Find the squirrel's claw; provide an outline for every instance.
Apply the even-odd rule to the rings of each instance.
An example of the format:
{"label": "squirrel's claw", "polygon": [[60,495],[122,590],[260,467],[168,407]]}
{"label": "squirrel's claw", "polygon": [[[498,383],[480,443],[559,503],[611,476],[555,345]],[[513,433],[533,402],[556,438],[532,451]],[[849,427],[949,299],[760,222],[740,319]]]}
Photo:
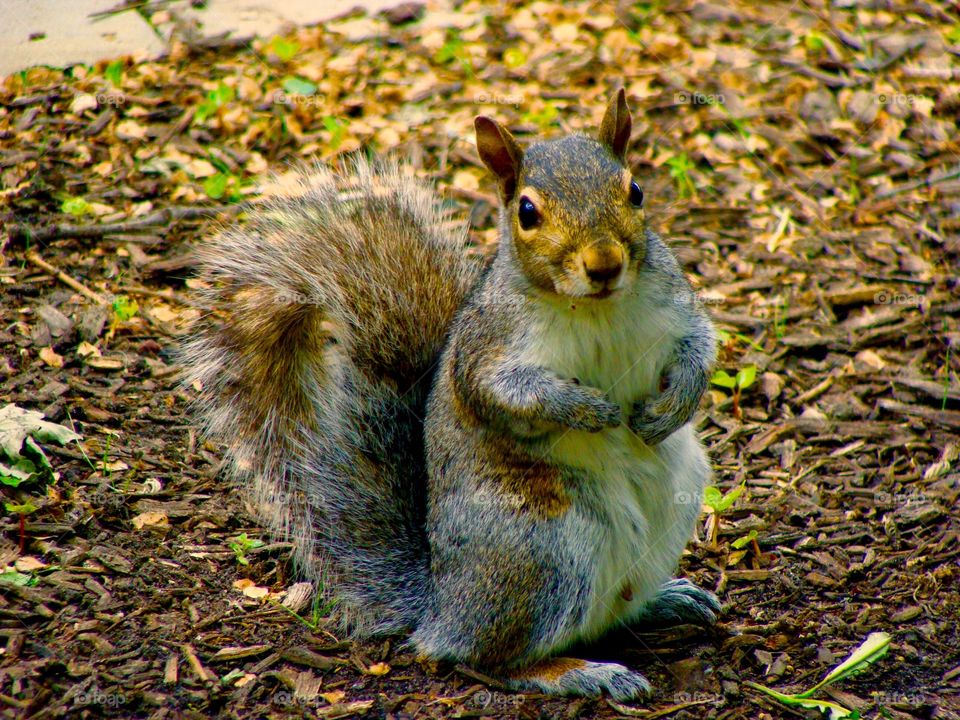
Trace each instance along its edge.
{"label": "squirrel's claw", "polygon": [[721,604],[714,594],[695,585],[685,578],[677,578],[669,581],[662,586],[658,593],[633,621],[640,624],[655,626],[665,626],[689,623],[706,627],[716,624],[717,618],[721,611]]}

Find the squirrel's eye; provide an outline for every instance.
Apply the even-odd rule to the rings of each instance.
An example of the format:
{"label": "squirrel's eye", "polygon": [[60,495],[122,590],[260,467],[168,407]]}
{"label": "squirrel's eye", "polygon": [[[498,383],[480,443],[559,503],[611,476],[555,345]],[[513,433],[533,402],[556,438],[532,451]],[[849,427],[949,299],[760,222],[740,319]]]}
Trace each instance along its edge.
{"label": "squirrel's eye", "polygon": [[637,208],[641,208],[643,204],[644,195],[642,190],[636,181],[632,181],[630,185],[629,200],[632,205]]}
{"label": "squirrel's eye", "polygon": [[522,229],[527,230],[531,229],[538,223],[540,218],[539,213],[534,205],[526,196],[520,198],[518,213],[518,218]]}

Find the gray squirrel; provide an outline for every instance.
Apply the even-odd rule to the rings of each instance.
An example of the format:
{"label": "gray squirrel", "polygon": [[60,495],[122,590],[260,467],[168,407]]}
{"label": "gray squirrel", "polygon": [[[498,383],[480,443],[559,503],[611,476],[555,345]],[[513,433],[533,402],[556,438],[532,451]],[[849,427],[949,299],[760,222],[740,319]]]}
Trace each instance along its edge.
{"label": "gray squirrel", "polygon": [[393,165],[357,160],[348,174],[321,169],[303,176],[299,189],[254,207],[246,224],[228,229],[198,250],[209,310],[183,348],[187,383],[200,388],[196,402],[207,435],[223,443],[230,471],[272,531],[293,541],[297,563],[334,599],[341,625],[359,637],[406,633],[420,657],[466,663],[514,689],[630,700],[650,690],[643,675],[620,664],[557,657],[566,648],[623,624],[714,623],[721,608],[713,594],[672,576],[696,521],[711,466],[691,424],[715,356],[715,333],[670,249],[644,225],[643,193],[625,163],[632,121],[621,89],[606,109],[597,140],[579,133],[521,148],[504,126],[486,117],[476,118],[477,151],[497,180],[501,202],[498,252],[487,269],[468,256],[466,225],[452,223],[432,189]]}

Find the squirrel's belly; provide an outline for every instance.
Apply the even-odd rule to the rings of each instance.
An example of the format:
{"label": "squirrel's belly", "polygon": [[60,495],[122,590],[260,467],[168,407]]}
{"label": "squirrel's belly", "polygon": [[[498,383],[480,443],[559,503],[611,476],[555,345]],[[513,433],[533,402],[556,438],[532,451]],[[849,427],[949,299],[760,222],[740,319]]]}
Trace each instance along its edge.
{"label": "squirrel's belly", "polygon": [[571,432],[558,443],[551,454],[557,462],[578,468],[584,473],[583,492],[578,494],[577,502],[582,504],[580,518],[595,525],[592,537],[594,557],[592,587],[580,632],[583,638],[595,637],[620,621],[627,621],[654,597],[661,585],[673,576],[681,554],[691,536],[699,512],[703,488],[709,479],[709,463],[689,424],[653,450],[640,442],[624,427],[595,434]]}

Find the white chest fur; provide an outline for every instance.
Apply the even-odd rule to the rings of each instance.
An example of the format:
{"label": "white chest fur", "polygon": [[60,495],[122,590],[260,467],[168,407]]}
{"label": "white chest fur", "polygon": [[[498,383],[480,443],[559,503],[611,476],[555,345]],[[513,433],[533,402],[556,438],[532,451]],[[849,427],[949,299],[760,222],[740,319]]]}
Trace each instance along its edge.
{"label": "white chest fur", "polygon": [[[649,448],[625,426],[596,433],[565,431],[553,441],[550,456],[557,463],[581,469],[592,482],[581,497],[585,507],[575,508],[570,528],[592,527],[593,565],[593,593],[579,635],[589,637],[601,633],[612,624],[636,614],[673,572],[698,515],[701,491],[709,476],[709,464],[690,426],[686,426],[655,448]],[[587,305],[558,313],[547,307],[528,340],[525,360],[602,390],[624,408],[625,418],[633,403],[657,394],[660,376],[684,327],[672,307],[647,307],[640,297],[602,307]]]}

